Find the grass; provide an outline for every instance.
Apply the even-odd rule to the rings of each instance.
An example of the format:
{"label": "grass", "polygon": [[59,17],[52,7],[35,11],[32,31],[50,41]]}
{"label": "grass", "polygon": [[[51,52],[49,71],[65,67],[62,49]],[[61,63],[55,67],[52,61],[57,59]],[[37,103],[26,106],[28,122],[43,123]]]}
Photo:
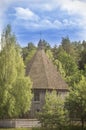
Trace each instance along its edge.
{"label": "grass", "polygon": [[[60,129],[56,129],[44,128],[0,128],[0,130],[58,130]],[[81,127],[79,126],[72,126],[68,128],[64,128],[60,130],[81,130]],[[86,127],[83,129],[86,130]]]}
{"label": "grass", "polygon": [[0,128],[0,130],[40,130],[42,129],[36,128]]}

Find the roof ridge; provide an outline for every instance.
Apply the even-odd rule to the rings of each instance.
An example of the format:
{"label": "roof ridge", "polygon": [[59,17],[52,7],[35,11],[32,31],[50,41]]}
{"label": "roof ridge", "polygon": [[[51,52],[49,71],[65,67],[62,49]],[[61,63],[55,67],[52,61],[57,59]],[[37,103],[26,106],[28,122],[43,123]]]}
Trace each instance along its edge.
{"label": "roof ridge", "polygon": [[[49,74],[48,76],[46,65],[44,63],[45,69],[46,76],[47,78],[48,86],[50,86],[49,77],[48,78]],[[54,68],[54,66],[52,62],[48,57],[44,51],[45,58],[46,56],[46,60],[50,66],[50,64],[52,64]],[[52,89],[55,89],[55,86],[52,86]],[[43,57],[43,59],[45,63],[45,59]]]}

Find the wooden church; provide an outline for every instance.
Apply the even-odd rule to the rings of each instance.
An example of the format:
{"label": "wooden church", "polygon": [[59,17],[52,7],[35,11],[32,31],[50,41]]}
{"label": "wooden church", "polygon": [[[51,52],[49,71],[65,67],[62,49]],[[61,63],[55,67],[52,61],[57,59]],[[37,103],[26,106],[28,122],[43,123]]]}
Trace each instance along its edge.
{"label": "wooden church", "polygon": [[29,63],[26,68],[26,75],[30,77],[33,83],[32,90],[34,96],[32,102],[32,104],[30,112],[30,118],[35,118],[36,113],[42,110],[42,108],[45,102],[45,97],[46,91],[50,91],[51,92],[52,90],[56,90],[57,92],[57,94],[59,94],[64,97],[67,93],[68,91],[68,87],[64,80],[62,78],[59,72],[58,73],[56,68],[50,60],[46,55],[44,51],[44,46],[42,40],[40,40],[38,44],[38,49],[37,51]]}

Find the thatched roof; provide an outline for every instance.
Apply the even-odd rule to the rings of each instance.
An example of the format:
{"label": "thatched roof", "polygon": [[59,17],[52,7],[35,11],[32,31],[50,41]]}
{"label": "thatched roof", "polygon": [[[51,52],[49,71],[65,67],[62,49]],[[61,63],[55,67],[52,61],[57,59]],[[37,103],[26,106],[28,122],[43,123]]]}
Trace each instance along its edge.
{"label": "thatched roof", "polygon": [[33,84],[33,89],[54,89],[63,90],[67,90],[67,85],[63,79],[62,78],[59,72],[57,72],[57,70],[51,61],[49,60],[44,51],[40,46],[40,45],[39,43],[39,48],[36,53],[31,60],[27,66],[26,71],[26,75],[29,75],[31,77]]}

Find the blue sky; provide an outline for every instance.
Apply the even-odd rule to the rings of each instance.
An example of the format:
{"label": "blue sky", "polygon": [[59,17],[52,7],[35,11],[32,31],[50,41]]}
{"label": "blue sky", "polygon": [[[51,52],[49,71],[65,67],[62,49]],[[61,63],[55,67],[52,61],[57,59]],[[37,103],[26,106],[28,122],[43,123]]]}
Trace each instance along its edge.
{"label": "blue sky", "polygon": [[[64,37],[69,36],[70,40],[73,41],[86,40],[86,0],[0,0],[0,35],[3,29],[7,24],[11,24],[12,28],[12,30],[15,34],[17,38],[17,40],[21,46],[26,46],[28,42],[32,42],[36,44],[36,46],[40,38],[43,39],[44,39],[52,45],[52,46],[56,44],[60,44],[63,36]],[[40,33],[41,31],[41,35],[40,37]]]}

